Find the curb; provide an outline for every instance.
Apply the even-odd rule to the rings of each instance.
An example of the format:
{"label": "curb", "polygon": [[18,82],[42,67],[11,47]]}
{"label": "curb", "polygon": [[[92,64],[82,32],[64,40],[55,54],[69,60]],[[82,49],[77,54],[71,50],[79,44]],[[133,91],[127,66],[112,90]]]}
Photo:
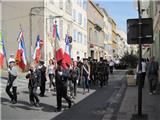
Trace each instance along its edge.
{"label": "curb", "polygon": [[116,120],[117,118],[118,112],[121,105],[121,103],[125,94],[126,89],[127,87],[126,78],[125,75],[122,79],[122,83],[120,88],[117,93],[117,91],[115,91],[108,101],[107,104],[108,102],[107,108],[104,110],[106,111],[102,119],[103,120]]}

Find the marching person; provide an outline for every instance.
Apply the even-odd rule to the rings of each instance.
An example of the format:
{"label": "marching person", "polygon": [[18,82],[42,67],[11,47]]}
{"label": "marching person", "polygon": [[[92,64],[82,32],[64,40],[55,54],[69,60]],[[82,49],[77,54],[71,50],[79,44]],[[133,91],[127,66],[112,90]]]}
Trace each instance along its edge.
{"label": "marching person", "polygon": [[113,74],[114,63],[112,59],[109,64],[110,69],[110,73]]}
{"label": "marching person", "polygon": [[41,83],[41,73],[39,69],[38,70],[33,62],[30,66],[30,69],[27,75],[26,74],[26,79],[29,79],[28,87],[29,91],[29,96],[30,104],[35,106],[38,107],[39,107],[39,99],[37,93],[37,89],[40,89]]}
{"label": "marching person", "polygon": [[78,67],[77,68],[77,63],[75,60],[73,63],[73,67],[71,71],[71,78],[73,83],[73,87],[74,97],[72,98],[76,98],[77,94],[77,86],[80,75],[80,71]]}
{"label": "marching person", "polygon": [[147,66],[146,61],[143,57],[142,59],[142,87],[143,89],[145,82],[146,72]]}
{"label": "marching person", "polygon": [[[78,67],[80,71],[80,76],[81,74],[82,63],[83,64],[81,61],[79,56],[77,56],[77,67]],[[80,86],[81,82],[81,80],[79,76],[78,82],[78,86]]]}
{"label": "marching person", "polygon": [[149,94],[151,95],[156,93],[156,91],[158,80],[158,75],[159,65],[157,61],[156,62],[154,57],[152,57],[151,56],[150,61],[147,66],[147,74],[149,82],[149,92],[150,90]]}
{"label": "marching person", "polygon": [[41,80],[40,93],[39,95],[42,97],[44,97],[45,91],[46,86],[45,88],[46,85],[46,80],[47,82],[46,75],[46,68],[44,64],[44,61],[40,60],[39,63],[38,69],[40,70],[41,74]]}
{"label": "marching person", "polygon": [[89,79],[90,73],[90,68],[87,62],[87,60],[85,57],[83,60],[83,64],[81,70],[81,77],[83,89],[83,94],[85,94],[85,89],[87,88],[88,89],[88,93],[89,93],[89,89],[90,89],[89,85],[89,81],[90,77]]}
{"label": "marching person", "polygon": [[55,76],[55,64],[53,60],[51,59],[49,60],[48,71],[47,69],[49,78],[50,81],[49,84],[49,88],[48,92],[52,91],[51,90],[51,88],[52,84],[55,89],[55,82],[53,80]]}
{"label": "marching person", "polygon": [[[13,104],[17,103],[17,86],[15,85],[14,84],[18,74],[18,71],[16,67],[15,60],[11,59],[13,60],[10,60],[8,70],[8,75],[9,73],[8,78],[6,89],[6,92],[10,98],[11,99],[11,103]],[[10,90],[12,87],[12,93]]]}
{"label": "marching person", "polygon": [[68,69],[64,69],[62,66],[62,60],[61,60],[57,62],[57,68],[55,72],[56,87],[57,97],[57,112],[61,111],[62,107],[62,96],[68,103],[68,108],[72,107],[71,106],[71,101],[70,99],[67,95],[67,80],[69,76],[69,71]]}
{"label": "marching person", "polygon": [[97,67],[98,71],[98,78],[100,83],[100,87],[103,87],[105,78],[105,73],[104,75],[105,71],[105,65],[103,61],[103,57],[100,57],[100,61],[98,63],[98,69]]}
{"label": "marching person", "polygon": [[104,67],[105,65],[104,70],[104,85],[108,85],[109,73],[109,65],[107,60],[104,60]]}
{"label": "marching person", "polygon": [[70,94],[70,98],[73,98],[74,86],[73,87],[72,74],[71,76],[73,67],[73,61],[72,61],[70,66],[69,67],[69,71],[68,84]]}

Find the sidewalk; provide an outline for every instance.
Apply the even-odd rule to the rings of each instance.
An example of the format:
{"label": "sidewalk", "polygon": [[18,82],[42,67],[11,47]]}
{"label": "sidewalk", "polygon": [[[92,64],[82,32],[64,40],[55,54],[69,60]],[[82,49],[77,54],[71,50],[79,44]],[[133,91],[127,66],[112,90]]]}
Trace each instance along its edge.
{"label": "sidewalk", "polygon": [[[148,92],[148,81],[146,80],[145,86],[143,90],[142,107],[142,112],[143,114],[147,114],[148,116],[148,120],[160,120],[160,83],[158,86],[157,93],[154,95],[149,95]],[[136,114],[138,110],[138,87],[136,86],[132,86],[134,87],[127,87],[125,95],[120,108],[119,111],[118,115],[117,120],[130,120],[132,116],[132,114]]]}

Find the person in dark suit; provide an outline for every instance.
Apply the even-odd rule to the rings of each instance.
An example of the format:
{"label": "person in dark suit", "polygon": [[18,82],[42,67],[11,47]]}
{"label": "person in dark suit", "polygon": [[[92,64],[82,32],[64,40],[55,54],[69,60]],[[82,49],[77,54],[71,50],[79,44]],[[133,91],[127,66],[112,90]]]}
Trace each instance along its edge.
{"label": "person in dark suit", "polygon": [[57,62],[57,68],[55,72],[56,87],[57,97],[57,110],[56,110],[57,112],[61,111],[62,107],[62,96],[68,103],[68,108],[72,107],[71,106],[71,101],[67,94],[67,80],[69,76],[69,71],[68,69],[64,69],[62,66],[62,60],[61,60]]}
{"label": "person in dark suit", "polygon": [[29,85],[28,83],[29,93],[29,98],[31,106],[32,105],[36,105],[34,106],[39,107],[39,100],[36,90],[37,92],[37,87],[39,89],[41,85],[41,72],[36,68],[34,63],[32,63],[30,67],[30,69],[27,75],[26,76],[27,79],[29,79]]}
{"label": "person in dark suit", "polygon": [[45,88],[46,84],[46,80],[47,82],[46,75],[46,68],[44,64],[44,61],[40,60],[42,61],[39,61],[39,65],[38,69],[40,70],[41,74],[41,80],[40,93],[39,95],[42,97],[44,97],[45,93],[45,90],[46,86]]}

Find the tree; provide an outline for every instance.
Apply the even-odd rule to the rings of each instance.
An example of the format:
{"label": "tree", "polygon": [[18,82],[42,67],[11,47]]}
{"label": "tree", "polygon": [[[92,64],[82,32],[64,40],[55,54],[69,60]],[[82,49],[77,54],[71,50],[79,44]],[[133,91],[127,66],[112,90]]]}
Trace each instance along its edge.
{"label": "tree", "polygon": [[138,57],[137,56],[132,53],[134,52],[128,53],[130,52],[126,52],[124,56],[121,58],[120,62],[123,64],[127,65],[127,67],[132,68],[136,68],[136,67],[138,63]]}

